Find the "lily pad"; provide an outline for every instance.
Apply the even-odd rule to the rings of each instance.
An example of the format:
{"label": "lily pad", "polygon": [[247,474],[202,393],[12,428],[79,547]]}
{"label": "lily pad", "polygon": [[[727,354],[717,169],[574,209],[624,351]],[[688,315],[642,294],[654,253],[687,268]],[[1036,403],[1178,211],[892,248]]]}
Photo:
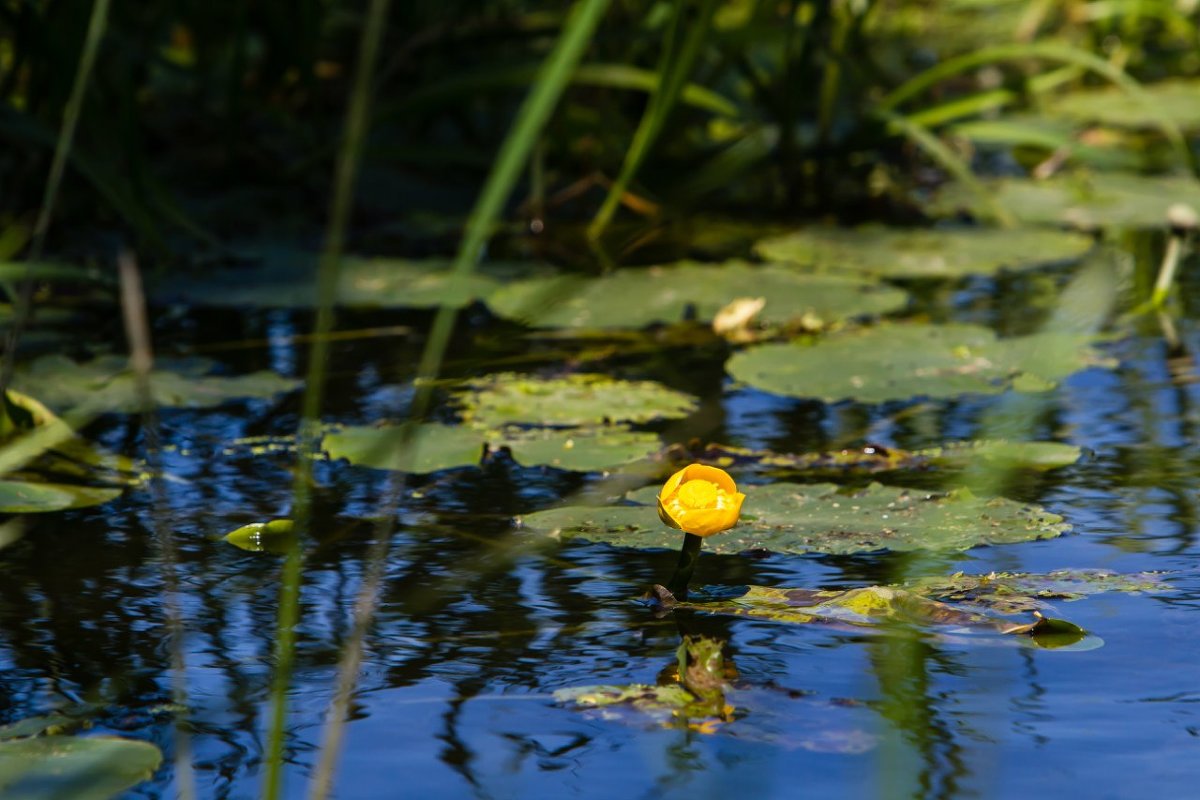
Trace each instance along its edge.
{"label": "lily pad", "polygon": [[660,451],[663,443],[655,433],[630,431],[626,426],[604,426],[598,427],[567,429],[538,429],[530,430],[506,429],[492,445],[509,447],[515,461],[523,466],[546,466],[575,471],[593,471],[616,467],[627,463],[644,459]]}
{"label": "lily pad", "polygon": [[[1064,519],[1037,506],[1000,498],[982,499],[963,489],[943,493],[874,484],[856,492],[843,492],[837,485],[776,483],[767,486],[747,488],[741,521],[729,532],[706,539],[705,551],[720,554],[735,554],[748,551],[842,554],[880,551],[937,550],[965,550],[972,547],[1053,538],[1070,529]],[[677,549],[681,541],[678,533],[660,524],[655,507],[646,505],[601,507],[570,506],[531,513],[520,518],[522,528],[544,534],[607,543],[618,547]],[[647,492],[631,494],[632,499],[646,500],[657,487],[648,487]]]}
{"label": "lily pad", "polygon": [[870,226],[859,228],[813,227],[782,236],[761,240],[754,248],[765,259],[794,262],[819,269],[842,270],[902,278],[957,278],[969,274],[992,274],[1002,269],[1018,270],[1077,259],[1092,247],[1092,239],[1084,235],[1041,228],[1002,230],[986,228],[904,229]]}
{"label": "lily pad", "polygon": [[508,424],[526,424],[546,426],[574,426],[616,422],[644,422],[658,419],[683,417],[695,410],[696,402],[692,396],[668,388],[656,382],[616,380],[600,374],[575,374],[560,378],[547,378],[503,372],[469,383],[469,388],[457,394],[454,400],[461,405],[464,418],[479,426],[498,427]]}
{"label": "lily pad", "polygon": [[[47,355],[19,368],[14,377],[14,385],[23,392],[38,398],[52,409],[85,408],[96,412],[135,413],[141,409],[134,375],[128,370],[126,359],[115,356],[102,356],[80,363],[61,355]],[[150,374],[151,399],[157,406],[199,408],[208,407],[241,398],[268,398],[297,388],[301,382],[266,370],[233,377],[208,375],[216,364],[203,358],[175,361],[163,359]]]}
{"label": "lily pad", "polygon": [[797,343],[767,344],[751,347],[732,356],[725,367],[731,376],[753,387],[776,394],[833,402],[848,399],[871,403],[920,397],[945,398],[971,394],[998,394],[1010,389],[1021,391],[1044,391],[1054,387],[1058,380],[1084,368],[1103,363],[1090,346],[1091,336],[1069,333],[1043,333],[1000,340],[987,328],[969,325],[892,324],[837,334],[810,346]]}
{"label": "lily pad", "polygon": [[[985,181],[989,195],[1017,219],[1029,223],[1063,224],[1086,229],[1101,227],[1160,228],[1167,224],[1167,208],[1179,202],[1200,209],[1200,183],[1191,177],[1151,176],[1114,172],[1088,175],[1065,175],[1041,181],[1012,178]],[[978,209],[979,196],[960,184],[949,184],[938,193],[929,209],[932,213],[947,216]]]}
{"label": "lily pad", "polygon": [[1082,452],[1079,447],[1062,443],[1041,441],[1019,442],[1004,440],[976,440],[964,442],[952,442],[940,447],[912,450],[868,444],[861,447],[828,452],[788,453],[743,448],[713,443],[698,449],[674,445],[666,451],[670,460],[690,463],[698,461],[720,467],[735,465],[773,469],[792,469],[808,473],[823,472],[875,472],[926,468],[933,465],[955,469],[962,469],[978,463],[1001,464],[1006,467],[1046,470],[1067,466],[1077,462]]}
{"label": "lily pad", "polygon": [[161,754],[157,747],[147,742],[111,737],[44,736],[0,742],[0,796],[28,800],[107,800],[151,777],[161,762]]}
{"label": "lily pad", "polygon": [[[461,307],[485,297],[505,282],[547,271],[545,267],[533,264],[491,262],[481,265],[470,275],[457,282],[451,276],[451,261],[444,259],[416,260],[348,257],[342,261],[336,301],[341,306],[372,308],[428,308],[440,306]],[[318,305],[317,274],[318,257],[313,253],[280,250],[265,252],[262,266],[210,272],[198,279],[174,280],[158,289],[155,299],[213,307],[292,308],[314,308]]]}
{"label": "lily pad", "polygon": [[348,427],[326,434],[323,439],[322,448],[331,459],[347,459],[350,463],[374,468],[415,473],[427,473],[447,469],[479,465],[488,436],[482,431],[459,425],[425,423],[408,432],[400,425],[376,427]]}
{"label": "lily pad", "polygon": [[1118,127],[1145,129],[1159,128],[1164,117],[1183,130],[1200,130],[1200,79],[1178,79],[1143,85],[1144,94],[1152,101],[1153,110],[1144,102],[1118,87],[1112,86],[1079,89],[1056,96],[1046,107],[1048,113],[1087,123],[1096,123]]}
{"label": "lily pad", "polygon": [[509,283],[487,298],[487,305],[501,316],[537,327],[584,328],[638,328],[657,323],[674,323],[691,319],[709,321],[735,298],[750,296],[767,299],[758,319],[767,324],[781,324],[804,317],[808,326],[824,326],[849,318],[890,313],[906,307],[909,295],[899,289],[847,276],[805,274],[780,266],[756,266],[738,260],[720,264],[684,262],[659,267],[621,269],[602,277],[561,276]]}

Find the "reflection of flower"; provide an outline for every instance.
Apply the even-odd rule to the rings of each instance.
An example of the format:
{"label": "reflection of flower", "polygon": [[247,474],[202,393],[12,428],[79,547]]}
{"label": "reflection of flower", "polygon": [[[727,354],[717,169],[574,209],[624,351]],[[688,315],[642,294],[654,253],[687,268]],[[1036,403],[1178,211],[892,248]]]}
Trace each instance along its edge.
{"label": "reflection of flower", "polygon": [[694,463],[674,474],[663,487],[658,498],[659,516],[665,524],[698,536],[706,537],[731,528],[736,524],[745,495],[737,492],[735,482],[726,472],[718,468]]}

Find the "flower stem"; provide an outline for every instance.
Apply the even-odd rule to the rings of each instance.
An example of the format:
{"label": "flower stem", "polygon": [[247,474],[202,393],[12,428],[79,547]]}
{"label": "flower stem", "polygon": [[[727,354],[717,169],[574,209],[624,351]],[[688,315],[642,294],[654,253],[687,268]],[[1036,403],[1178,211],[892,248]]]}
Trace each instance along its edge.
{"label": "flower stem", "polygon": [[678,562],[675,571],[667,584],[668,589],[676,599],[682,601],[687,599],[688,587],[691,578],[702,546],[703,538],[692,533],[686,533]]}

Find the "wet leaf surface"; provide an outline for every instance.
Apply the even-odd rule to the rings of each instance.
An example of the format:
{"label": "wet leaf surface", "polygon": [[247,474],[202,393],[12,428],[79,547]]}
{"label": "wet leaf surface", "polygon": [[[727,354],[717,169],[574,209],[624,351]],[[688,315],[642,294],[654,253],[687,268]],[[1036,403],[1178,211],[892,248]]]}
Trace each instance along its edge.
{"label": "wet leaf surface", "polygon": [[563,430],[557,429],[504,429],[492,442],[493,447],[508,447],[515,461],[522,466],[546,466],[575,471],[592,471],[616,467],[650,457],[661,450],[662,443],[657,434],[632,431],[623,426],[605,426]]}
{"label": "wet leaf surface", "polygon": [[733,355],[726,364],[727,372],[738,381],[775,394],[834,402],[848,399],[871,403],[920,397],[945,398],[971,394],[998,394],[1011,389],[1019,391],[1044,391],[1054,387],[1057,381],[1089,366],[1104,363],[1090,346],[1091,336],[1067,333],[1044,333],[999,340],[989,329],[971,325],[885,324],[862,330],[837,333],[812,345],[793,343],[755,345]]}
{"label": "wet leaf surface", "polygon": [[417,473],[427,473],[447,469],[479,465],[482,458],[487,437],[483,431],[458,425],[423,423],[410,432],[400,425],[382,426],[351,426],[326,434],[322,441],[322,448],[331,459],[345,459],[354,464],[380,469]]}
{"label": "wet leaf surface", "polygon": [[523,424],[543,426],[576,426],[615,422],[639,422],[682,417],[692,412],[696,405],[695,398],[652,381],[624,381],[597,374],[575,374],[560,378],[547,378],[503,372],[472,382],[467,389],[456,394],[455,401],[461,406],[463,418],[474,424],[495,428],[508,424]]}
{"label": "wet leaf surface", "polygon": [[287,551],[295,534],[294,522],[289,519],[279,519],[271,521],[251,523],[240,527],[224,535],[223,540],[243,550],[254,552],[282,553]]}
{"label": "wet leaf surface", "polygon": [[23,800],[106,800],[117,795],[151,777],[161,762],[161,754],[157,747],[147,742],[111,737],[44,736],[36,738],[16,739],[0,742],[0,796]]}
{"label": "wet leaf surface", "polygon": [[0,483],[0,513],[41,513],[99,505],[115,499],[122,494],[123,489],[81,486],[67,484],[3,479]]}
{"label": "wet leaf surface", "polygon": [[1074,260],[1084,255],[1092,246],[1091,238],[1082,235],[1041,228],[1006,230],[985,228],[903,229],[866,226],[861,228],[810,227],[787,235],[765,239],[757,243],[755,251],[765,259],[791,262],[821,270],[859,272],[898,278],[957,278],[970,274],[992,274],[1002,269],[1015,270]]}
{"label": "wet leaf surface", "polygon": [[[60,355],[47,355],[19,368],[14,376],[14,386],[23,392],[38,398],[52,409],[85,408],[93,412],[134,413],[141,409],[134,378],[124,358],[113,356],[101,356],[85,362],[77,362]],[[216,364],[203,358],[177,361],[163,359],[150,374],[151,399],[157,406],[197,408],[215,406],[233,400],[247,398],[268,399],[297,388],[301,382],[266,370],[238,376],[209,375]]]}
{"label": "wet leaf surface", "polygon": [[691,319],[708,322],[732,301],[741,297],[764,297],[766,302],[758,318],[764,323],[779,324],[806,318],[810,327],[822,327],[848,318],[894,312],[906,306],[909,298],[902,290],[851,277],[806,274],[777,266],[758,266],[736,261],[718,265],[686,262],[659,267],[622,269],[601,278],[563,276],[518,282],[506,285],[488,298],[487,303],[498,315],[537,327],[588,328],[638,328],[657,323],[673,323]]}
{"label": "wet leaf surface", "polygon": [[[733,529],[705,540],[704,551],[729,555],[749,551],[844,554],[892,550],[964,550],[978,546],[1053,538],[1070,529],[1061,517],[1036,506],[999,498],[979,498],[965,490],[940,493],[875,484],[847,494],[834,484],[777,484],[747,487],[741,520]],[[678,549],[681,541],[678,533],[660,524],[655,507],[646,505],[597,507],[570,506],[522,515],[520,526],[535,533],[607,543],[618,547]],[[631,499],[647,502],[658,487],[648,487],[630,495]]]}

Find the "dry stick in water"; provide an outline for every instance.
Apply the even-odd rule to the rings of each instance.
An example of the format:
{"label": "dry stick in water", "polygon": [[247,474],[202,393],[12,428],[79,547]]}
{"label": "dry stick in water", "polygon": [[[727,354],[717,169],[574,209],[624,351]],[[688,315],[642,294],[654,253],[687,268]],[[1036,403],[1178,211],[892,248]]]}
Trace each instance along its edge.
{"label": "dry stick in water", "polygon": [[146,441],[146,456],[153,496],[152,516],[154,532],[160,548],[164,603],[170,640],[173,703],[178,707],[175,711],[175,780],[181,800],[196,798],[194,774],[191,761],[191,740],[186,724],[188,695],[186,665],[183,643],[184,630],[182,610],[179,600],[178,559],[171,528],[166,518],[168,508],[165,483],[162,477],[160,431],[150,381],[153,359],[152,344],[140,272],[134,256],[126,250],[118,255],[121,300],[124,324],[130,351],[130,368],[134,375]]}

